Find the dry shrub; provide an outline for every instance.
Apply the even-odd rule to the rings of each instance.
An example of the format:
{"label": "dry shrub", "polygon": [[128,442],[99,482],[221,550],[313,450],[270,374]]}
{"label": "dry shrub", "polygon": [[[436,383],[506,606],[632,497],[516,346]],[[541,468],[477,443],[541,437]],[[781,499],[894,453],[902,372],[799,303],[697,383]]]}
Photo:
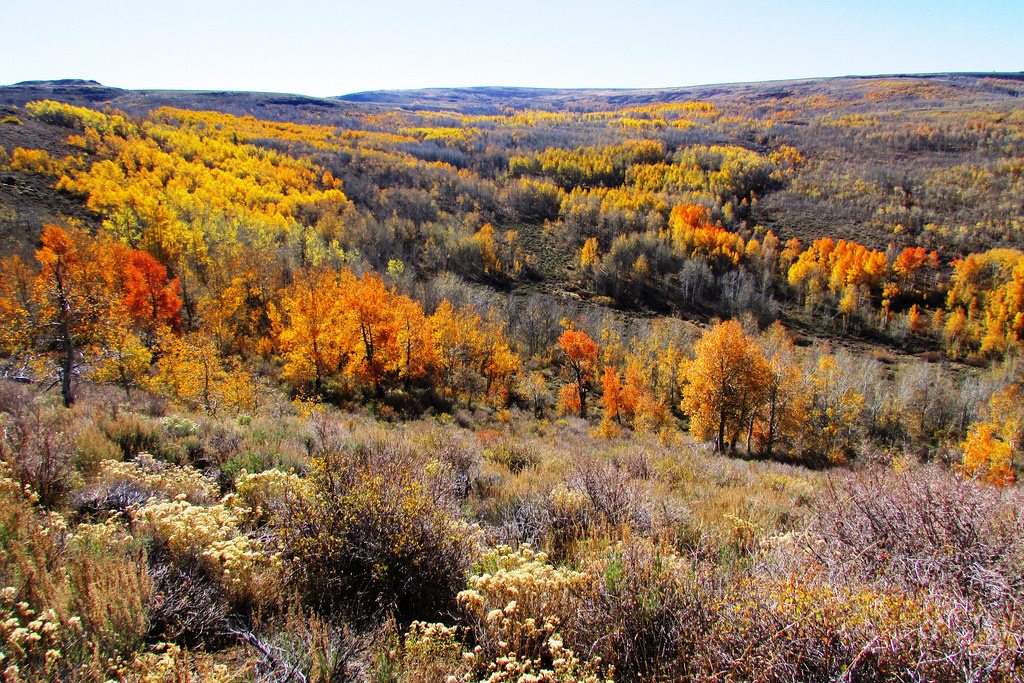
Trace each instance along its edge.
{"label": "dry shrub", "polygon": [[[510,545],[527,544],[542,548],[556,561],[564,561],[574,555],[576,545],[590,537],[598,536],[615,540],[635,534],[648,535],[678,535],[682,513],[670,500],[656,501],[652,496],[651,483],[635,479],[627,468],[635,465],[640,473],[644,471],[641,458],[607,459],[588,456],[576,456],[566,465],[571,468],[564,480],[552,486],[543,479],[531,489],[510,498],[497,508],[497,523],[493,533],[497,542]],[[543,486],[549,487],[546,495],[532,490]],[[546,467],[544,473],[557,475],[557,469]]]}
{"label": "dry shrub", "polygon": [[77,432],[75,440],[75,450],[72,460],[73,464],[87,480],[97,476],[102,462],[108,460],[119,460],[123,458],[121,449],[93,424],[89,422]]}
{"label": "dry shrub", "polygon": [[307,449],[310,456],[318,456],[339,452],[349,445],[350,431],[343,426],[335,413],[330,412],[324,407],[320,405],[313,405],[310,409],[307,428],[308,432],[307,443]]}
{"label": "dry shrub", "polygon": [[714,572],[674,553],[670,547],[643,539],[634,538],[583,558],[583,567],[592,578],[592,588],[575,618],[578,622],[574,640],[566,640],[570,646],[589,656],[600,656],[603,662],[614,666],[617,681],[663,681],[688,679],[699,673],[690,659],[707,637],[707,629],[712,620],[710,602],[714,594]]}
{"label": "dry shrub", "polygon": [[472,484],[479,475],[481,456],[479,448],[453,429],[431,429],[414,440],[414,445],[447,470],[447,476],[451,481],[453,492],[461,499],[467,498],[472,490]]}
{"label": "dry shrub", "polygon": [[0,380],[0,413],[5,413],[11,415],[15,415],[21,412],[24,406],[28,405],[31,401],[29,390],[24,384],[6,380]]}
{"label": "dry shrub", "polygon": [[72,462],[75,451],[75,431],[70,412],[59,408],[49,409],[37,402],[32,402],[10,417],[4,431],[4,438],[0,442],[0,457],[9,464],[13,476],[24,486],[30,487],[41,505],[52,509],[80,481]]}
{"label": "dry shrub", "polygon": [[4,656],[4,681],[60,680],[65,681],[99,681],[108,679],[119,664],[129,658],[148,628],[147,602],[151,593],[142,546],[131,540],[114,520],[104,525],[85,525],[69,536],[64,519],[56,513],[38,514],[12,478],[0,477],[0,651]]}
{"label": "dry shrub", "polygon": [[535,467],[539,462],[539,458],[529,444],[509,436],[504,435],[492,440],[483,450],[483,457],[502,466],[513,474],[517,474],[529,468]]}
{"label": "dry shrub", "polygon": [[710,606],[715,618],[695,660],[705,678],[713,672],[727,672],[730,679],[767,681],[830,680],[886,681],[891,680],[970,681],[1017,681],[1024,658],[1021,630],[1012,623],[987,624],[971,611],[945,605],[926,594],[912,594],[851,581],[831,581],[809,567],[802,573],[782,577],[748,576],[730,582]]}
{"label": "dry shrub", "polygon": [[115,480],[107,482],[100,482],[83,488],[76,491],[71,503],[72,508],[86,519],[103,518],[110,513],[125,513],[135,506],[140,506],[153,496],[153,491],[131,480]]}
{"label": "dry shrub", "polygon": [[585,494],[589,501],[597,522],[613,527],[628,525],[634,530],[649,531],[652,526],[652,513],[648,493],[640,487],[627,470],[613,462],[593,457],[583,457],[576,458],[575,472],[568,482],[570,488]]}
{"label": "dry shrub", "polygon": [[357,438],[346,451],[313,459],[304,495],[292,497],[278,523],[278,535],[307,601],[328,612],[340,611],[359,621],[394,612],[402,618],[432,617],[451,609],[475,548],[470,528],[459,518],[456,500],[450,495],[450,484],[436,480],[427,464],[402,442],[375,431]]}
{"label": "dry shrub", "polygon": [[149,572],[154,589],[149,607],[150,617],[148,638],[175,642],[185,645],[216,644],[225,642],[229,636],[228,619],[228,605],[223,589],[208,576],[206,569],[198,558],[174,558],[164,549],[156,547],[151,551]]}
{"label": "dry shrub", "polygon": [[719,670],[738,680],[1016,680],[1024,660],[1024,635],[1016,617],[1021,587],[1022,547],[1020,502],[1014,495],[966,482],[933,466],[897,472],[874,467],[831,485],[818,499],[810,533],[781,535],[765,545],[775,548],[762,556],[762,570],[748,571],[726,581],[711,603],[714,618],[695,660],[703,676]]}
{"label": "dry shrub", "polygon": [[238,639],[249,646],[258,663],[256,667],[261,676],[260,680],[275,681],[304,680],[308,683],[331,683],[360,680],[358,655],[365,649],[364,639],[354,634],[347,625],[339,621],[328,621],[313,613],[309,613],[292,603],[292,607],[283,613],[263,621],[256,629],[251,629],[232,619],[231,633]]}
{"label": "dry shrub", "polygon": [[386,677],[399,683],[419,683],[423,681],[445,681],[448,676],[464,671],[467,667],[463,656],[464,648],[459,635],[461,629],[437,623],[428,623],[417,621],[412,623],[407,631],[399,653],[394,646],[392,650],[398,657],[388,654],[378,666],[378,677]]}
{"label": "dry shrub", "polygon": [[240,453],[244,442],[244,437],[234,425],[226,425],[218,423],[204,425],[198,436],[197,453],[191,457],[195,464],[201,463],[205,466],[214,465],[221,467]]}
{"label": "dry shrub", "polygon": [[493,512],[498,519],[496,526],[490,532],[497,543],[516,547],[523,544],[535,546],[540,546],[552,540],[552,521],[549,502],[539,495],[524,497],[519,497],[497,504]]}
{"label": "dry shrub", "polygon": [[921,467],[898,472],[875,467],[827,488],[818,506],[813,530],[818,542],[810,547],[815,560],[823,564],[840,582],[848,577],[895,586],[911,593],[924,590],[955,602],[982,603],[994,609],[1016,602],[1024,586],[1024,502],[1016,491],[1005,492],[973,481],[967,481],[934,467]]}

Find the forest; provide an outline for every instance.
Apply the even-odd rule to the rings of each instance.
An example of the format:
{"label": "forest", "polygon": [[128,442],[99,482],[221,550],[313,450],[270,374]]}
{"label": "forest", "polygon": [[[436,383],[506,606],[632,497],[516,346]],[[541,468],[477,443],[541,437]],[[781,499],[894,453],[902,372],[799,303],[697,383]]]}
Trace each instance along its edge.
{"label": "forest", "polygon": [[330,99],[255,94],[117,90],[89,82],[26,83],[0,89],[0,668],[4,681],[587,683],[678,681],[1012,681],[1024,678],[1024,499],[1017,481],[1024,465],[1024,81],[1004,74],[811,80],[654,91],[441,90],[369,93]]}

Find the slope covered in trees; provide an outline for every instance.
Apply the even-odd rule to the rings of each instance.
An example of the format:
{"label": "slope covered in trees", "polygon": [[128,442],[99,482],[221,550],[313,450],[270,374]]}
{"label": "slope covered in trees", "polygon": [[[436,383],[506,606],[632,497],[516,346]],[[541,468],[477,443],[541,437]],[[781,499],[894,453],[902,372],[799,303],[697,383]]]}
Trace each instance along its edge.
{"label": "slope covered in trees", "polygon": [[418,93],[337,101],[269,95],[127,92],[88,83],[29,84],[2,90],[0,129],[0,370],[0,522],[0,664],[9,680],[216,680],[245,679],[514,681],[887,679],[1016,680],[1024,664],[1019,601],[1022,551],[1017,477],[1024,459],[1021,353],[1024,348],[1024,239],[1020,231],[1024,129],[1017,78],[978,75],[830,80],[652,92],[566,91]]}

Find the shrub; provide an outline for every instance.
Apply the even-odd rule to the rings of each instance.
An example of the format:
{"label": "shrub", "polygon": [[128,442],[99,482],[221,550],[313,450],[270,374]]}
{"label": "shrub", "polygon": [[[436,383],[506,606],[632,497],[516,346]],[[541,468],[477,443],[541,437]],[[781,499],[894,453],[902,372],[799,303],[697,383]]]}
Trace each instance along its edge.
{"label": "shrub", "polygon": [[215,661],[209,654],[192,652],[174,643],[159,642],[151,650],[137,654],[130,663],[120,666],[116,673],[119,680],[151,682],[165,682],[184,683],[192,681],[203,681],[207,683],[231,683],[238,680],[246,680],[255,674],[254,668],[250,662],[237,662],[230,666],[224,663]]}
{"label": "shrub", "polygon": [[[517,681],[539,680],[562,681],[600,681],[600,659],[594,659],[583,663],[572,650],[565,647],[559,629],[574,630],[577,624],[576,616],[591,583],[586,573],[551,566],[544,553],[537,553],[527,545],[515,550],[507,546],[500,546],[481,557],[468,581],[468,588],[459,594],[458,599],[469,618],[477,647],[467,661],[469,673],[460,680]],[[442,629],[434,629],[434,638],[450,637]]]}
{"label": "shrub", "polygon": [[[264,680],[305,680],[311,683],[364,680],[356,674],[361,664],[358,657],[364,648],[363,639],[354,634],[344,622],[329,622],[294,605],[287,612],[261,623],[255,633],[239,626],[233,628],[235,635],[254,647],[260,656],[260,672],[268,674]],[[297,676],[298,671],[305,677]]]}
{"label": "shrub", "polygon": [[235,489],[239,499],[247,508],[250,521],[270,521],[280,518],[287,510],[288,503],[308,494],[308,489],[304,480],[295,474],[273,469],[251,474],[243,470],[234,483]]}
{"label": "shrub", "polygon": [[28,391],[24,385],[10,381],[0,381],[0,413],[5,413],[12,416],[20,413],[24,407],[30,404],[31,400]]}
{"label": "shrub", "polygon": [[169,461],[180,461],[181,453],[170,444],[159,424],[138,414],[123,411],[110,420],[100,424],[101,429],[106,433],[107,437],[120,447],[125,459],[131,459],[144,452]]}
{"label": "shrub", "polygon": [[5,438],[0,443],[0,456],[9,464],[13,476],[25,487],[29,487],[44,507],[54,507],[78,482],[78,476],[72,464],[75,437],[69,413],[60,409],[47,409],[37,402],[30,404],[21,412],[14,416],[5,430]]}
{"label": "shrub", "polygon": [[827,490],[817,507],[814,531],[820,542],[811,547],[814,560],[827,566],[840,585],[850,577],[891,585],[913,593],[924,590],[958,601],[979,602],[995,607],[1011,603],[1024,587],[1024,520],[1019,513],[1021,501],[1014,493],[1004,494],[970,481],[964,481],[935,467],[922,467],[899,472],[878,468],[867,471]]}
{"label": "shrub", "polygon": [[484,448],[483,453],[484,457],[503,466],[511,472],[516,474],[536,465],[539,459],[529,445],[506,436],[496,440],[488,447]]}
{"label": "shrub", "polygon": [[452,606],[474,548],[469,527],[457,517],[455,503],[411,454],[392,442],[370,439],[357,443],[350,452],[314,459],[306,482],[307,494],[290,499],[278,527],[287,558],[293,560],[306,599],[323,610],[348,612],[353,618],[362,619],[391,611],[404,618],[438,615]]}
{"label": "shrub", "polygon": [[5,681],[63,680],[102,681],[114,674],[113,669],[139,645],[148,625],[147,602],[151,593],[143,549],[125,533],[116,520],[100,525],[81,525],[74,534],[68,534],[65,520],[55,512],[37,516],[17,483],[0,472],[0,641]]}
{"label": "shrub", "polygon": [[99,429],[95,425],[90,423],[78,431],[75,440],[75,448],[71,463],[87,478],[91,478],[98,474],[102,463],[108,460],[121,460],[123,456],[122,452],[118,445],[112,441]]}
{"label": "shrub", "polygon": [[84,629],[93,635],[104,651],[115,653],[128,653],[139,647],[149,627],[148,607],[153,587],[147,571],[146,554],[141,543],[128,534],[115,516],[103,523],[78,525],[69,541],[70,553],[68,571],[73,611],[81,616]]}

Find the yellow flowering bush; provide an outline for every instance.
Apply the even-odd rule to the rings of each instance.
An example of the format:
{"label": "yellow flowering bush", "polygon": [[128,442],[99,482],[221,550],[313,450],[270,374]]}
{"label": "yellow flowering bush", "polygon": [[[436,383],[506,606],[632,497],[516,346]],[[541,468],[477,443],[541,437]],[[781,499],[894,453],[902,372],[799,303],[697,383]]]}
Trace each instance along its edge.
{"label": "yellow flowering bush", "polygon": [[555,633],[546,641],[543,656],[531,659],[512,653],[498,657],[487,665],[486,673],[480,678],[473,674],[461,679],[449,677],[446,683],[614,683],[613,672],[603,675],[598,672],[600,661],[596,658],[584,663],[572,650],[565,648],[559,636]]}
{"label": "yellow flowering bush", "polygon": [[120,515],[115,514],[98,523],[82,523],[76,526],[68,538],[68,546],[79,551],[95,550],[108,552],[113,551],[120,551],[126,549],[136,541],[127,531],[122,524]]}
{"label": "yellow flowering bush", "polygon": [[590,576],[583,572],[553,567],[545,553],[535,551],[526,544],[516,549],[502,545],[485,553],[468,580],[468,588],[460,593],[457,599],[471,619],[478,647],[474,652],[473,672],[484,673],[486,681],[529,681],[598,680],[599,658],[582,664],[572,650],[564,648],[559,628],[573,628],[572,621],[591,586]]}
{"label": "yellow flowering bush", "polygon": [[248,680],[253,674],[251,662],[244,662],[230,666],[212,661],[209,655],[191,653],[172,643],[158,643],[152,650],[138,654],[130,663],[120,666],[118,672],[118,679],[135,683],[189,683],[193,681],[203,681],[203,683],[233,683],[243,680]]}
{"label": "yellow flowering bush", "polygon": [[483,554],[468,582],[468,589],[461,592],[457,598],[467,611],[486,621],[493,621],[499,612],[509,609],[509,614],[515,614],[517,619],[533,619],[534,624],[559,623],[575,609],[579,593],[586,587],[588,579],[586,574],[565,568],[557,568],[550,564],[545,553],[536,551],[526,544],[516,549],[506,546],[499,546]]}
{"label": "yellow flowering bush", "polygon": [[440,623],[429,623],[414,620],[407,630],[402,647],[400,667],[400,681],[412,683],[419,681],[445,681],[448,676],[459,675],[467,673],[467,660],[471,660],[473,655],[464,656],[462,643],[459,641],[458,627],[450,627]]}
{"label": "yellow flowering bush", "polygon": [[300,497],[307,494],[305,481],[293,472],[286,472],[276,469],[270,469],[259,473],[249,473],[243,470],[235,480],[235,490],[241,502],[250,512],[250,517],[254,520],[267,520],[273,514],[280,511],[290,497]]}
{"label": "yellow flowering bush", "polygon": [[196,505],[182,499],[170,501],[153,501],[133,513],[133,518],[146,531],[165,542],[172,553],[179,555],[198,555],[215,542],[228,540],[236,534],[239,522],[238,507],[222,503],[208,506]]}
{"label": "yellow flowering bush", "polygon": [[74,628],[81,637],[81,621],[74,617],[66,626],[51,607],[38,612],[30,607],[28,602],[16,600],[18,590],[10,585],[0,590],[0,665],[5,683],[19,683],[23,681],[52,680],[63,670],[62,649],[65,628]]}
{"label": "yellow flowering bush", "polygon": [[214,542],[210,547],[203,551],[202,556],[210,566],[218,569],[222,583],[228,588],[230,593],[238,597],[261,600],[273,597],[282,573],[282,561],[279,554],[268,552],[249,536],[236,536],[227,540]]}
{"label": "yellow flowering bush", "polygon": [[161,502],[151,502],[133,513],[133,518],[142,530],[161,540],[172,554],[179,557],[195,557],[201,560],[209,573],[219,580],[232,595],[239,599],[255,599],[269,597],[282,572],[282,564],[278,553],[269,552],[258,542],[244,534],[240,527],[249,511],[232,496],[227,496],[219,503],[207,506],[195,505],[183,499]]}
{"label": "yellow flowering bush", "polygon": [[182,496],[187,500],[198,503],[217,499],[218,489],[216,483],[194,468],[187,466],[178,466],[160,461],[146,453],[141,453],[132,461],[119,462],[111,460],[103,461],[100,465],[100,480],[106,482],[127,481],[171,498]]}
{"label": "yellow flowering bush", "polygon": [[546,639],[541,657],[532,658],[508,651],[491,659],[480,645],[471,651],[464,651],[458,637],[458,628],[436,623],[413,622],[406,634],[400,666],[399,680],[403,682],[440,681],[447,683],[613,683],[611,672],[605,677],[598,672],[600,661],[595,659],[585,663],[570,649],[565,648],[560,636],[553,634]]}

